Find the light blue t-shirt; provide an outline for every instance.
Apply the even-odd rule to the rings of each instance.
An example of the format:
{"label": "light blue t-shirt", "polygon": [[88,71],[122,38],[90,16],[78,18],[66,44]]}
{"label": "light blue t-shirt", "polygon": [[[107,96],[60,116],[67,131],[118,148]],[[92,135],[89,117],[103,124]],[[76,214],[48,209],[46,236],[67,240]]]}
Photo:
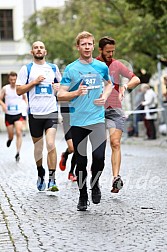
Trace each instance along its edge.
{"label": "light blue t-shirt", "polygon": [[79,59],[78,59],[66,67],[60,84],[65,86],[69,86],[69,91],[73,91],[77,90],[81,82],[84,81],[84,85],[88,85],[88,94],[81,96],[79,96],[70,101],[70,126],[86,126],[98,123],[104,123],[105,121],[104,110],[104,106],[98,106],[94,104],[94,100],[100,97],[103,91],[103,86],[104,80],[106,81],[110,80],[109,72],[108,68],[106,64],[95,59],[89,64],[85,64],[81,63]]}

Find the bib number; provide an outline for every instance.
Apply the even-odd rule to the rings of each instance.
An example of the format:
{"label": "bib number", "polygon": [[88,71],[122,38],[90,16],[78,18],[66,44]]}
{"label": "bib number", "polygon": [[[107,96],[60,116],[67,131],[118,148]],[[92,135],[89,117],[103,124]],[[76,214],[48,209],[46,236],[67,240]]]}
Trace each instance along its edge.
{"label": "bib number", "polygon": [[90,90],[92,89],[96,89],[100,88],[100,83],[101,83],[99,74],[86,74],[82,77],[84,82],[84,86],[85,85],[88,87],[86,88]]}
{"label": "bib number", "polygon": [[8,111],[17,111],[18,109],[18,105],[8,105]]}
{"label": "bib number", "polygon": [[50,84],[46,85],[42,84],[38,84],[40,85],[36,85],[35,88],[35,94],[40,96],[45,95],[43,96],[48,96],[52,95],[52,85]]}

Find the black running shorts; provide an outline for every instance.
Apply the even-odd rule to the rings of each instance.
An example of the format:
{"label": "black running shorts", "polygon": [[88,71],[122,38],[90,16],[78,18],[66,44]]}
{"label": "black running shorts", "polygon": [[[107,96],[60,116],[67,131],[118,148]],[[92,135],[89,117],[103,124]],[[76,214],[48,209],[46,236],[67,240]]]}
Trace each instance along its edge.
{"label": "black running shorts", "polygon": [[29,127],[31,136],[35,138],[42,137],[43,133],[47,131],[46,130],[50,128],[54,128],[57,129],[58,119],[58,112],[54,112],[46,115],[34,115],[30,114],[28,115],[29,119]]}
{"label": "black running shorts", "polygon": [[5,123],[6,127],[7,127],[11,125],[15,125],[13,124],[17,121],[23,121],[22,114],[20,113],[21,114],[13,115],[5,114]]}

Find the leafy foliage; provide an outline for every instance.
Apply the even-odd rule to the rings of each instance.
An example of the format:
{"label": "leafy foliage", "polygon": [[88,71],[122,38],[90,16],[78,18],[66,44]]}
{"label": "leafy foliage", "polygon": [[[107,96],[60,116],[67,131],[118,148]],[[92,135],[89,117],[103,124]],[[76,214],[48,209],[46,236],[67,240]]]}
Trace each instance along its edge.
{"label": "leafy foliage", "polygon": [[157,56],[167,57],[167,51],[166,34],[167,28],[166,5],[166,0],[143,0],[139,1],[135,0],[97,0],[87,0],[83,1],[77,0],[67,0],[63,9],[47,8],[40,12],[35,13],[25,24],[24,28],[27,41],[31,44],[37,40],[42,40],[45,44],[48,51],[48,58],[51,62],[57,59],[59,65],[63,66],[69,63],[78,57],[75,45],[75,38],[78,33],[84,30],[92,32],[96,39],[96,47],[94,52],[94,56],[98,56],[98,40],[103,36],[112,36],[117,42],[116,58],[126,60],[132,63],[135,72],[138,73],[142,67],[152,74],[155,71],[158,59]]}

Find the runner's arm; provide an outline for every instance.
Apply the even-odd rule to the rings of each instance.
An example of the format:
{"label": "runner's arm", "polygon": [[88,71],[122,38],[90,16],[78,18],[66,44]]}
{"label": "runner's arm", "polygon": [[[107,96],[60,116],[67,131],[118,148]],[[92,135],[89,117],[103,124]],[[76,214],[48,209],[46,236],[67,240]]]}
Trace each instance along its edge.
{"label": "runner's arm", "polygon": [[78,89],[74,91],[70,91],[69,93],[68,89],[69,91],[69,86],[60,85],[59,92],[58,90],[57,97],[60,102],[61,101],[69,101],[81,95],[83,95],[87,94],[88,90],[87,92],[87,86],[83,85],[81,84],[83,83],[81,83],[78,88]]}
{"label": "runner's arm", "polygon": [[112,82],[109,80],[107,81],[105,81],[104,91],[103,92],[99,98],[94,100],[94,104],[99,106],[103,106],[105,103],[107,99],[111,93],[113,88],[114,87]]}
{"label": "runner's arm", "polygon": [[41,76],[38,76],[38,78],[34,80],[27,84],[22,85],[16,84],[16,91],[18,95],[22,95],[26,93],[32,89],[35,85],[37,85],[45,79],[46,78],[42,75],[39,75]]}
{"label": "runner's arm", "polygon": [[26,104],[28,104],[28,102],[27,95],[25,94],[23,94],[23,97],[22,97]]}
{"label": "runner's arm", "polygon": [[103,91],[102,96],[105,100],[105,102],[111,93],[113,88],[114,87],[112,82],[110,81],[112,80],[108,80],[108,81],[103,82],[105,83],[104,88],[104,93]]}
{"label": "runner's arm", "polygon": [[5,96],[5,87],[3,87],[0,92],[0,100],[3,100]]}
{"label": "runner's arm", "polygon": [[137,87],[140,83],[140,79],[136,76],[133,76],[129,81],[128,83],[124,85],[124,88],[127,89],[133,89]]}
{"label": "runner's arm", "polygon": [[3,101],[3,100],[5,97],[5,87],[3,87],[0,92],[0,104],[2,107],[2,109],[5,113],[7,109],[6,105]]}

